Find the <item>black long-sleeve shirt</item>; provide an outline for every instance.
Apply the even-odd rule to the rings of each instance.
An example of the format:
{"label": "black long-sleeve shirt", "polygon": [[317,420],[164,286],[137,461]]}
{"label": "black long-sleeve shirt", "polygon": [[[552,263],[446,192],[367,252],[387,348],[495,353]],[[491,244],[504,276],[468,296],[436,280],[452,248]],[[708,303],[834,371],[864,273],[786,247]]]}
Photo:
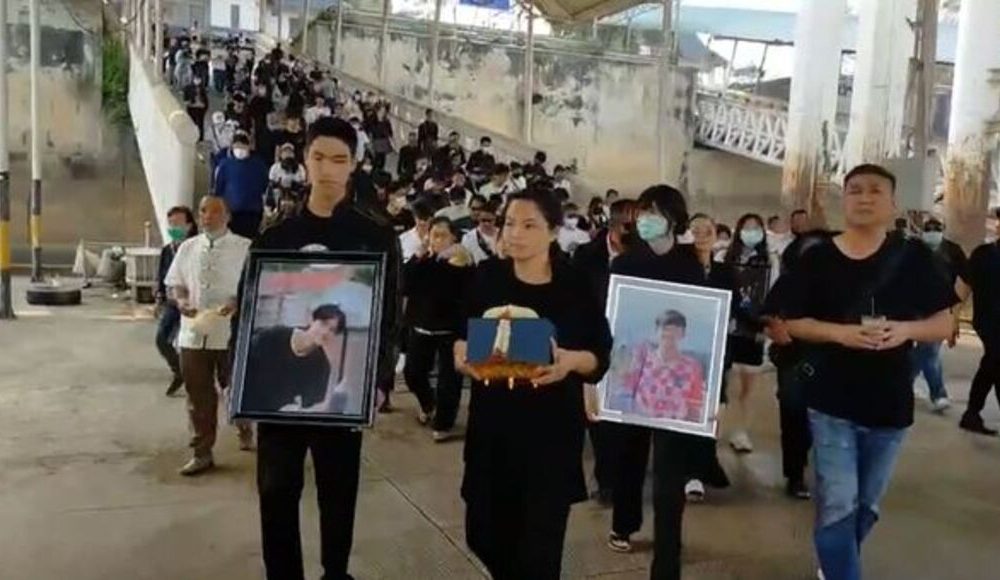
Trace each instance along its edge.
{"label": "black long-sleeve shirt", "polygon": [[458,333],[465,321],[462,315],[462,300],[472,272],[472,268],[456,266],[433,256],[428,256],[421,258],[413,257],[403,265],[403,294],[408,298],[405,317],[407,327],[428,331]]}
{"label": "black long-sleeve shirt", "polygon": [[169,243],[162,247],[158,265],[157,284],[156,298],[160,301],[166,300],[167,296],[166,286],[164,281],[169,270],[176,253],[177,246],[173,243]]}
{"label": "black long-sleeve shirt", "polygon": [[968,266],[968,280],[973,292],[974,315],[973,326],[984,342],[995,344],[1000,338],[1000,241],[981,245],[972,252]]}

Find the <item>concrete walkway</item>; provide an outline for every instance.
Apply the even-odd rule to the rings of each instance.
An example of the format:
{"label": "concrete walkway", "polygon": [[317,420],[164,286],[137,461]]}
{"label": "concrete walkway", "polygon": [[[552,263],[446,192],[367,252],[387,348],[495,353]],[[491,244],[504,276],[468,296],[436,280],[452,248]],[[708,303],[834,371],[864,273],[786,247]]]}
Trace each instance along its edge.
{"label": "concrete walkway", "polygon": [[[224,428],[216,452],[220,470],[199,479],[183,479],[175,473],[186,457],[185,401],[162,396],[169,377],[153,346],[154,325],[148,314],[95,289],[87,292],[85,306],[63,311],[18,306],[20,320],[0,323],[0,576],[12,580],[262,579],[253,455],[237,451],[235,431]],[[1000,441],[968,435],[956,429],[957,410],[944,419],[928,414],[925,402],[918,402],[918,422],[908,441],[884,509],[884,517],[866,548],[867,579],[995,579],[1000,566]],[[462,442],[433,445],[428,432],[416,426],[411,396],[397,396],[398,413],[379,417],[376,429],[365,436],[363,477],[351,570],[359,579],[460,579],[485,577],[463,544],[463,506],[459,496]],[[735,483],[734,489],[710,494],[708,502],[688,509],[685,532],[685,578],[785,580],[816,578],[810,540],[812,506],[783,498],[771,377],[756,393],[753,435],[759,451],[740,459],[722,450],[722,459]],[[649,558],[649,521],[640,536],[637,554],[613,555],[604,545],[611,514],[589,503],[574,507],[565,552],[565,578],[645,579]],[[980,346],[972,336],[946,358],[950,387],[961,408]],[[309,578],[319,578],[315,489],[308,483],[303,503],[304,544]],[[991,398],[987,419],[996,423],[1000,416]]]}

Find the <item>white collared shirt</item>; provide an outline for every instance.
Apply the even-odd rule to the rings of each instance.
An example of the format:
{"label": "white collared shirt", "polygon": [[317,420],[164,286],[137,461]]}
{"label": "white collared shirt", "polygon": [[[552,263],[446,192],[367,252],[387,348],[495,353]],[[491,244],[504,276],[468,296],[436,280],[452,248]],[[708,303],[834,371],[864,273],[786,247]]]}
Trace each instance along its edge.
{"label": "white collared shirt", "polygon": [[561,226],[557,234],[557,243],[564,252],[571,255],[575,252],[576,248],[591,241],[588,233],[577,228],[571,228],[567,226]]}
{"label": "white collared shirt", "polygon": [[[180,245],[165,279],[167,287],[182,287],[186,289],[191,307],[203,312],[217,310],[233,301],[237,294],[241,274],[251,241],[227,231],[220,237],[213,241],[204,233],[187,240]],[[182,315],[177,344],[182,348],[204,350],[228,350],[230,335],[230,319],[225,317],[213,317],[200,332],[194,326],[195,319]]]}
{"label": "white collared shirt", "polygon": [[[471,230],[464,235],[461,241],[461,245],[469,252],[475,264],[479,263],[486,260],[491,257],[496,255],[496,238],[487,236],[480,233],[478,228]],[[490,251],[489,255],[483,247],[483,243]]]}
{"label": "white collared shirt", "polygon": [[400,235],[400,241],[402,256],[402,260],[405,262],[421,251],[423,243],[415,226]]}

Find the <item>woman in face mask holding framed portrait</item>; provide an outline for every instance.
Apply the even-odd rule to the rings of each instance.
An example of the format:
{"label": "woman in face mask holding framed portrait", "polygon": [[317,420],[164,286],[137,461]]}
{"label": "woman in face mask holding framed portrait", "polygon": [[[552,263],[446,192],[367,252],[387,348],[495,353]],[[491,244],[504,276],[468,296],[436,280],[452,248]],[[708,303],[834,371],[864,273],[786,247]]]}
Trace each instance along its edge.
{"label": "woman in face mask holding framed portrait", "polygon": [[[643,515],[642,502],[647,463],[651,446],[653,450],[654,557],[650,577],[656,580],[680,580],[681,533],[685,503],[685,487],[689,479],[701,476],[705,446],[698,436],[638,426],[607,422],[608,445],[614,451],[613,514],[608,546],[613,551],[629,553],[632,549],[630,536],[641,529]],[[611,273],[648,279],[698,286],[707,286],[704,269],[692,245],[677,244],[677,238],[686,232],[689,218],[685,199],[679,191],[667,185],[658,185],[647,189],[639,196],[636,229],[640,241],[630,245],[626,252],[611,261]]]}

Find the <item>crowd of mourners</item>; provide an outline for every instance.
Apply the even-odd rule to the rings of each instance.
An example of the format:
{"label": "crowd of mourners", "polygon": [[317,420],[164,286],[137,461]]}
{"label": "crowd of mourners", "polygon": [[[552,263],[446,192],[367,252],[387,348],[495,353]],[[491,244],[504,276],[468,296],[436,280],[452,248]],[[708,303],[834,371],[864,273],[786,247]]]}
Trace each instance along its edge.
{"label": "crowd of mourners", "polygon": [[[822,578],[845,580],[861,578],[861,545],[879,517],[879,506],[914,414],[914,385],[919,374],[927,381],[931,412],[946,413],[950,406],[941,365],[941,345],[956,346],[962,302],[973,296],[974,327],[986,347],[960,427],[974,433],[997,435],[980,417],[988,395],[1000,381],[1000,245],[986,242],[967,258],[937,217],[896,224],[895,176],[877,164],[855,167],[844,179],[844,230],[822,230],[803,209],[784,216],[742,215],[732,228],[690,208],[677,188],[657,184],[628,199],[613,189],[581,206],[574,202],[572,168],[551,165],[542,151],[527,163],[501,159],[486,136],[469,152],[458,133],[443,134],[430,109],[416,132],[397,136],[390,103],[371,93],[344,90],[332,75],[277,48],[259,59],[236,41],[203,48],[195,38],[170,38],[163,64],[211,152],[213,192],[197,209],[173,208],[168,215],[171,240],[162,250],[158,346],[174,375],[167,395],[186,389],[194,455],[180,472],[191,477],[213,469],[218,394],[227,388],[234,331],[226,318],[194,328],[196,313],[210,307],[235,316],[244,260],[251,249],[381,251],[389,257],[379,369],[380,410],[389,413],[397,369],[420,405],[417,418],[436,443],[454,439],[464,383],[471,383],[462,481],[467,543],[495,579],[559,579],[569,507],[588,498],[610,508],[608,547],[629,553],[642,524],[647,462],[653,456],[653,580],[680,579],[683,512],[687,502],[706,500],[706,489],[730,485],[711,438],[596,420],[593,388],[609,368],[613,339],[605,313],[609,277],[615,274],[732,291],[723,428],[735,453],[753,453],[750,397],[764,369],[776,369],[784,490],[793,501],[816,497],[815,547]],[[260,423],[255,441],[252,425],[238,424],[242,449],[256,450],[263,552],[268,579],[295,580],[303,577],[298,509],[307,449],[316,467],[325,578],[349,578],[362,434],[347,428]],[[497,306],[527,306],[556,327],[553,359],[527,386],[488,388],[467,363],[466,322]],[[669,357],[654,353],[652,375],[668,377],[684,371]],[[655,320],[656,330],[684,335],[685,317],[672,313]],[[754,300],[739,287],[749,271],[765,283],[765,294]],[[595,462],[590,493],[582,459],[588,434]],[[212,100],[225,103],[208,116]],[[815,478],[805,475],[811,457]]]}

